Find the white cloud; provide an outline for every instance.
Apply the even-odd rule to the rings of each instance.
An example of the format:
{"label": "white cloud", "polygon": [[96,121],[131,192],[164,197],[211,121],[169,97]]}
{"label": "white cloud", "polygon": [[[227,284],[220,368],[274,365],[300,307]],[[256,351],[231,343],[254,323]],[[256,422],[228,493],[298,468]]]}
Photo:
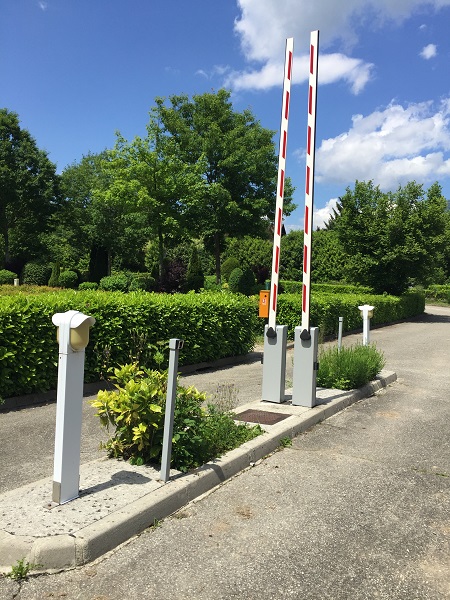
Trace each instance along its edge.
{"label": "white cloud", "polygon": [[315,229],[319,228],[323,228],[328,221],[330,217],[333,213],[333,208],[335,210],[338,199],[336,198],[331,198],[326,204],[324,208],[318,209],[314,209],[313,220],[313,228]]}
{"label": "white cloud", "polygon": [[48,3],[43,0],[39,0],[38,4],[39,8],[43,11],[46,11],[48,8]]}
{"label": "white cloud", "polygon": [[412,104],[405,107],[393,103],[384,109],[375,112],[367,116],[355,115],[352,119],[352,127],[347,131],[334,138],[323,140],[316,153],[316,173],[318,182],[333,182],[348,185],[357,180],[373,180],[383,189],[391,189],[412,179],[425,183],[450,175],[450,98],[446,98],[436,108],[432,102]]}
{"label": "white cloud", "polygon": [[243,72],[231,72],[225,84],[236,89],[266,89],[279,84],[283,73],[282,62],[286,37],[293,37],[296,45],[296,60],[294,64],[294,82],[305,81],[308,73],[308,59],[310,32],[319,28],[321,49],[319,73],[323,83],[329,83],[342,79],[347,81],[353,93],[357,94],[362,90],[370,79],[373,65],[341,53],[329,54],[323,51],[333,43],[340,43],[347,54],[358,40],[358,31],[361,26],[369,23],[372,28],[381,27],[386,20],[400,23],[409,17],[421,6],[432,5],[436,10],[445,6],[450,6],[450,0],[374,0],[347,0],[341,3],[334,0],[322,0],[316,3],[309,0],[237,0],[241,13],[235,22],[235,30],[240,40],[243,53],[248,62],[255,65]]}
{"label": "white cloud", "polygon": [[424,47],[420,53],[420,56],[426,60],[428,60],[436,56],[437,54],[437,46],[434,44],[428,44],[428,45]]}
{"label": "white cloud", "polygon": [[[358,59],[351,58],[339,53],[321,55],[319,70],[319,84],[333,83],[339,80],[343,79],[349,83],[353,93],[358,94],[364,87],[371,77],[373,65]],[[269,61],[260,69],[249,70],[245,72],[232,72],[226,77],[225,87],[232,87],[236,92],[247,89],[262,90],[275,86],[279,86],[282,80],[284,66],[282,62],[276,61]],[[293,64],[293,83],[301,83],[307,80],[309,76],[309,56],[302,56]]]}

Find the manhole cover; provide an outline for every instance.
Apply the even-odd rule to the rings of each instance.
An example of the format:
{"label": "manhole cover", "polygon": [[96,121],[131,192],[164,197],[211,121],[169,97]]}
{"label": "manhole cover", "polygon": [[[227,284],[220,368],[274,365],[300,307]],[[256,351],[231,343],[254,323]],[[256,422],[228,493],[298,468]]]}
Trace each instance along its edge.
{"label": "manhole cover", "polygon": [[277,413],[260,410],[249,409],[235,415],[236,419],[248,422],[261,424],[266,425],[272,425],[277,423],[291,416],[290,414]]}

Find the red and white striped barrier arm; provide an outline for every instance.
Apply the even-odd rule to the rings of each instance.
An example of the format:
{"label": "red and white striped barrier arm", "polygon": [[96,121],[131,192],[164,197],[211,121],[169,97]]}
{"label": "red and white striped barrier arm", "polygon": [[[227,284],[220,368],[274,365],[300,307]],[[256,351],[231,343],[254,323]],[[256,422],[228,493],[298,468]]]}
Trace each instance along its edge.
{"label": "red and white striped barrier arm", "polygon": [[302,330],[309,334],[310,322],[311,268],[311,249],[313,222],[314,192],[315,141],[316,135],[316,118],[317,96],[318,70],[319,31],[312,31],[310,41],[310,69],[309,78],[308,111],[307,143],[306,164],[305,201],[304,234],[303,275],[302,302]]}
{"label": "red and white striped barrier arm", "polygon": [[272,262],[271,289],[268,326],[268,332],[275,336],[276,326],[276,316],[279,273],[280,249],[281,234],[282,228],[284,195],[285,171],[288,125],[293,58],[293,38],[287,38],[286,44],[282,108],[280,134],[278,175],[274,230],[273,257]]}

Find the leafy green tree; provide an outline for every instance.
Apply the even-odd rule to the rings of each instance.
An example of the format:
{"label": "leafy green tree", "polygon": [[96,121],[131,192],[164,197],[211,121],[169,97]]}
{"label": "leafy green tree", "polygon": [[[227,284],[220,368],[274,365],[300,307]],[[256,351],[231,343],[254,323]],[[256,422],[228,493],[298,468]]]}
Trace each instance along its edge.
{"label": "leafy green tree", "polygon": [[[108,159],[108,151],[97,154],[87,153],[81,160],[66,167],[62,173],[61,178],[62,199],[60,209],[52,218],[52,229],[45,239],[53,261],[58,261],[67,268],[74,267],[89,271],[89,280],[99,282],[102,277],[108,275],[108,251],[103,242],[104,224],[95,220],[95,209],[93,205],[94,190],[107,186],[107,175],[104,168],[104,164]],[[108,226],[105,231],[110,231]]]}
{"label": "leafy green tree", "polygon": [[155,116],[151,116],[147,129],[147,134],[144,138],[136,137],[129,143],[118,133],[115,147],[108,155],[109,160],[103,164],[108,176],[108,184],[94,191],[93,209],[95,222],[99,230],[109,225],[109,231],[103,238],[103,242],[111,253],[124,247],[124,241],[135,248],[143,248],[146,240],[156,240],[158,251],[159,277],[163,277],[166,248],[182,238],[184,233],[184,219],[183,208],[188,197],[195,196],[203,186],[199,170],[196,165],[184,163],[175,152],[175,141],[162,134]]}
{"label": "leafy green tree", "polygon": [[[232,258],[238,260],[238,265],[244,269],[248,267],[252,270],[259,283],[263,283],[270,276],[272,257],[273,241],[257,237],[245,236],[241,238],[228,238],[226,241],[226,249],[224,253],[227,259]],[[222,276],[224,273],[224,262],[222,265]]]}
{"label": "leafy green tree", "polygon": [[[200,235],[211,248],[215,257],[216,279],[220,282],[220,258],[226,236],[263,235],[267,227],[267,218],[273,221],[274,215],[277,172],[277,161],[273,141],[273,132],[262,127],[249,109],[239,112],[234,111],[230,99],[230,92],[223,89],[217,92],[193,96],[192,101],[185,95],[171,96],[167,106],[163,98],[157,98],[154,114],[166,134],[176,142],[179,158],[186,163],[201,166],[204,185],[202,193],[188,196],[184,206],[184,216],[192,234]],[[294,207],[292,203],[292,186],[287,179],[285,187],[285,215],[290,214]]]}
{"label": "leafy green tree", "polygon": [[313,282],[321,283],[330,282],[338,282],[346,280],[346,256],[335,231],[323,229],[312,232],[311,275]]}
{"label": "leafy green tree", "polygon": [[442,195],[440,186],[436,183],[429,188],[426,195],[422,185],[412,182],[398,188],[397,192],[383,193],[372,181],[366,182],[356,181],[354,190],[347,188],[345,195],[341,198],[331,225],[335,231],[346,254],[347,272],[350,281],[371,286],[378,292],[402,293],[411,282],[420,283],[426,281],[430,274],[436,267],[441,257],[444,244],[444,214],[446,202]]}
{"label": "leafy green tree", "polygon": [[27,130],[20,127],[19,118],[17,114],[4,108],[0,110],[0,233],[2,252],[1,265],[13,267],[13,271],[19,272],[27,260],[41,256],[44,249],[41,235],[48,229],[50,216],[55,212],[59,198],[59,179],[56,173],[56,166],[49,160],[45,151],[39,149],[36,142]]}
{"label": "leafy green tree", "polygon": [[283,279],[295,281],[302,281],[303,271],[303,260],[304,234],[303,230],[293,230],[281,238],[280,253],[280,277]]}

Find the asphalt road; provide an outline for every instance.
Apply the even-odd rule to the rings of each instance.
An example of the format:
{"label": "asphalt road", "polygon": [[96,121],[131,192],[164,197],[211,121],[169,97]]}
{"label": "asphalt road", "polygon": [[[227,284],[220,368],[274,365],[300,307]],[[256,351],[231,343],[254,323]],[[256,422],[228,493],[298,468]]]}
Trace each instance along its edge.
{"label": "asphalt road", "polygon": [[[450,392],[450,308],[428,307],[426,315],[413,321],[374,330],[371,338],[385,354],[388,368],[397,372],[399,381],[373,397],[360,402],[295,439],[292,446],[270,456],[170,518],[92,564],[65,573],[34,577],[20,585],[0,578],[0,599],[22,600],[60,598],[79,600],[184,599],[208,600],[240,598],[251,599],[349,599],[429,600],[450,598]],[[6,433],[8,452],[1,450],[2,482],[5,465],[12,480],[16,469],[29,481],[37,479],[36,459],[28,455],[50,445],[50,426],[37,425],[43,412],[55,410],[53,406],[0,415],[2,447]],[[208,377],[213,391],[220,382],[237,386],[254,378],[254,385],[260,385],[261,365],[254,363],[236,380],[233,369],[187,377],[188,381],[204,388],[201,377]],[[89,427],[84,438],[84,452],[89,453]],[[38,442],[27,447],[23,435]],[[350,343],[361,336],[349,336],[344,343]],[[5,416],[12,428],[4,428]],[[42,467],[40,477],[50,473]]]}

